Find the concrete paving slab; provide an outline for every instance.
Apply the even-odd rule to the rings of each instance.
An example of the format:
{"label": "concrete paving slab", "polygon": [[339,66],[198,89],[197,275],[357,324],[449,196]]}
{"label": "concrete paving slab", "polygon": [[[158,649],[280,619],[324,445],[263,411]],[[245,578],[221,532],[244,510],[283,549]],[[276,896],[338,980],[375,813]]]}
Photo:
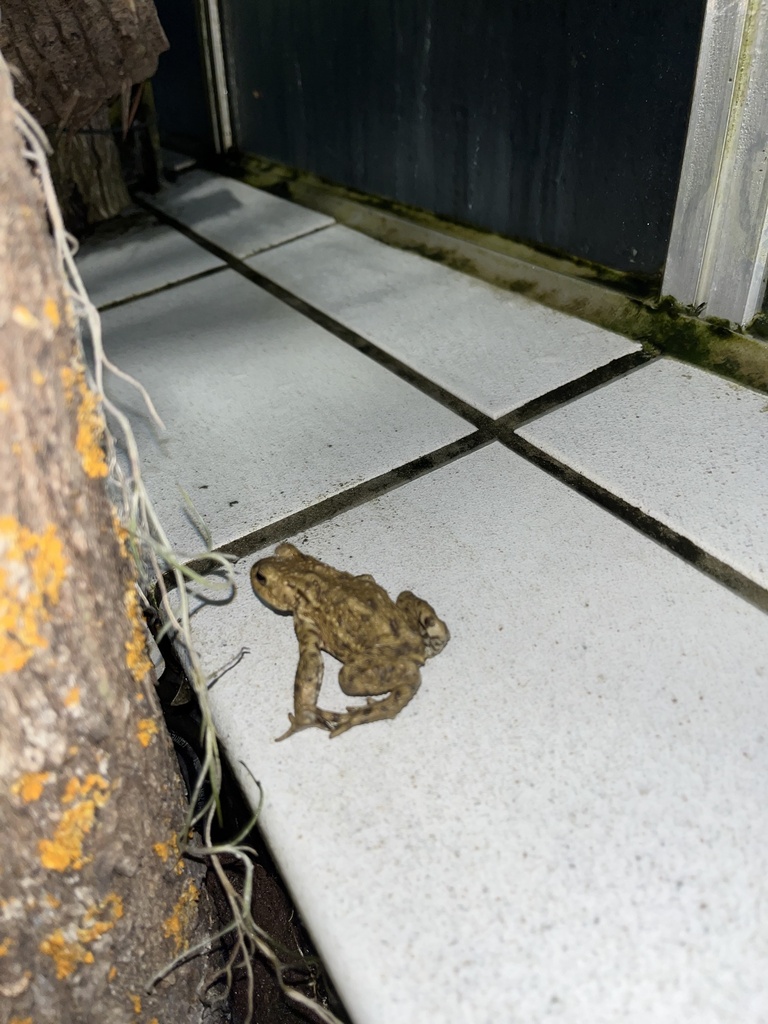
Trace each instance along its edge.
{"label": "concrete paving slab", "polygon": [[473,427],[230,269],[108,311],[103,318],[105,349],[116,364],[145,383],[166,426],[165,435],[158,435],[136,391],[118,381],[109,381],[109,394],[130,414],[142,456],[144,477],[173,543],[189,555],[200,552],[203,542],[187,513],[180,488],[190,497],[218,546],[473,433]]}
{"label": "concrete paving slab", "polygon": [[761,585],[768,588],[768,397],[692,366],[670,359],[663,359],[631,373],[526,425],[518,432],[529,441],[677,531]]}
{"label": "concrete paving slab", "polygon": [[639,350],[640,346],[618,335],[463,274],[415,254],[393,248],[339,225],[248,261],[259,271],[489,416],[497,418],[620,357]]}
{"label": "concrete paving slab", "polygon": [[[768,1018],[768,937],[760,913],[768,895],[768,820],[764,809],[768,768],[768,617],[595,505],[496,443],[293,539],[301,548],[343,570],[372,574],[393,596],[406,587],[431,602],[452,631],[447,649],[425,665],[421,690],[396,719],[357,727],[334,741],[314,728],[275,744],[287,724],[298,651],[291,620],[271,613],[249,591],[250,557],[238,565],[238,593],[228,606],[203,606],[193,617],[197,645],[212,672],[245,646],[251,652],[210,691],[217,727],[254,803],[259,797],[241,759],[265,788],[261,825],[355,1024],[496,1024],[500,1021],[648,1024],[760,1024]],[[340,693],[329,658],[320,705],[337,710],[352,702]]]}
{"label": "concrete paving slab", "polygon": [[143,197],[154,207],[166,213],[236,257],[243,258],[335,223],[331,218],[236,180],[196,169],[181,176],[178,181],[157,195]]}

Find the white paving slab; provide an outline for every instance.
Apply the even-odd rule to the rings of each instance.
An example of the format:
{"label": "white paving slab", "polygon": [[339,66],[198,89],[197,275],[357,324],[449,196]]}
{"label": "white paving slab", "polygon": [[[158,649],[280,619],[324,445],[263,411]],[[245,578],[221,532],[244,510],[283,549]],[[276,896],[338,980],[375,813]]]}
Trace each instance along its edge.
{"label": "white paving slab", "polygon": [[[397,719],[356,728],[333,741],[316,729],[273,743],[286,726],[298,651],[290,620],[268,611],[249,591],[250,557],[238,566],[239,590],[231,605],[199,609],[194,619],[198,647],[211,671],[246,646],[251,652],[211,689],[215,718],[236,768],[241,758],[265,789],[261,825],[356,1024],[490,1024],[557,1020],[573,1024],[763,1024],[768,1018],[768,935],[763,917],[768,888],[768,732],[768,617],[602,510],[496,443],[296,538],[298,545],[341,569],[372,573],[393,595],[407,587],[430,601],[452,630],[449,647],[425,666],[421,691]],[[333,672],[323,685],[322,706],[343,709]],[[243,786],[257,800],[251,776],[241,770]]]}
{"label": "white paving slab", "polygon": [[334,223],[332,218],[287,201],[239,181],[200,170],[196,170],[182,176],[172,185],[157,195],[143,197],[152,205],[168,214],[236,257],[243,258]]}
{"label": "white paving slab", "polygon": [[524,426],[519,432],[525,438],[679,532],[762,585],[768,587],[768,397],[691,366],[663,358]]}
{"label": "white paving slab", "polygon": [[157,223],[135,227],[116,237],[107,239],[99,238],[84,244],[76,256],[76,263],[92,302],[99,307],[168,285],[223,264],[219,259],[171,227]]}
{"label": "white paving slab", "polygon": [[135,391],[113,380],[108,391],[131,415],[143,462],[143,475],[173,543],[191,555],[203,545],[187,514],[179,486],[190,496],[217,546],[474,432],[470,425],[230,269],[108,311],[103,318],[105,347],[113,362],[145,383],[165,424],[167,433],[159,437]]}
{"label": "white paving slab", "polygon": [[494,419],[550,391],[639,348],[637,344],[615,334],[486,283],[419,256],[398,250],[339,225],[248,261],[258,270],[335,318]]}

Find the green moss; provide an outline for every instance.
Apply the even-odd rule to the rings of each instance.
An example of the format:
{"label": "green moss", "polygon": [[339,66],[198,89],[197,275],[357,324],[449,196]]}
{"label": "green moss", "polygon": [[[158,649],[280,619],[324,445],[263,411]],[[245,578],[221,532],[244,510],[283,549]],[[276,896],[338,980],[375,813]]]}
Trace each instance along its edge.
{"label": "green moss", "polygon": [[[389,226],[372,215],[372,222],[364,230],[389,242],[482,279],[636,340],[652,351],[664,353],[768,393],[768,345],[754,337],[734,331],[728,321],[714,317],[700,317],[704,307],[684,306],[668,295],[657,299],[659,280],[622,273],[543,247],[536,248],[466,225],[449,222],[432,213],[326,182],[318,177],[255,157],[242,157],[228,169],[250,183],[301,202],[309,190],[316,190],[333,200],[349,200],[363,210],[387,212],[405,223],[437,232],[447,241],[444,247],[418,242],[418,230],[393,237]],[[534,265],[541,270],[541,281],[479,269],[461,245],[461,241]],[[755,335],[768,338],[768,315],[759,315],[749,327]],[[564,281],[582,281],[577,291],[562,285]]]}
{"label": "green moss", "polygon": [[768,339],[768,315],[761,313],[754,317],[754,318],[748,327],[749,332],[759,338]]}
{"label": "green moss", "polygon": [[632,316],[617,316],[611,326],[615,330],[654,348],[663,353],[712,371],[768,394],[768,346],[754,338],[733,331],[729,323],[721,318],[699,319],[670,297],[664,297],[654,306],[636,303]]}
{"label": "green moss", "polygon": [[[328,194],[397,216],[407,221],[504,254],[534,262],[542,267],[596,281],[606,286],[640,298],[650,298],[659,292],[660,276],[633,274],[616,270],[580,257],[576,257],[555,248],[528,242],[518,242],[470,224],[449,220],[429,211],[411,206],[383,197],[365,193],[325,180],[316,175],[277,164],[260,157],[249,155],[239,159],[233,171],[251,185],[289,196],[293,193],[292,186],[321,189]],[[429,258],[442,259],[441,253],[437,252]]]}

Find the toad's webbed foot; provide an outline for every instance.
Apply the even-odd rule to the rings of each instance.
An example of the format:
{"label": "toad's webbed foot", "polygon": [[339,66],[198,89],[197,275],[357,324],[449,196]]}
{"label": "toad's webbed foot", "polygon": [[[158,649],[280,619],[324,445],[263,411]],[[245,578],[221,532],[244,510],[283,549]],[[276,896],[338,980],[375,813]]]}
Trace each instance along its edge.
{"label": "toad's webbed foot", "polygon": [[314,727],[331,730],[341,716],[334,712],[330,712],[316,707],[303,709],[294,714],[289,714],[290,728],[283,734],[276,738],[275,742],[279,742],[298,732]]}

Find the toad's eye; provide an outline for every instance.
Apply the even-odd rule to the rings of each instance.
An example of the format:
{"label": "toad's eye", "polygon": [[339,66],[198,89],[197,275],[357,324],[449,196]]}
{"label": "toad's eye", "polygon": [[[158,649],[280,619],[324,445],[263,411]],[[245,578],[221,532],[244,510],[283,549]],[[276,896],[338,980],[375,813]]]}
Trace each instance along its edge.
{"label": "toad's eye", "polygon": [[255,577],[257,581],[263,584],[267,584],[267,578],[261,570],[257,570],[255,573]]}

